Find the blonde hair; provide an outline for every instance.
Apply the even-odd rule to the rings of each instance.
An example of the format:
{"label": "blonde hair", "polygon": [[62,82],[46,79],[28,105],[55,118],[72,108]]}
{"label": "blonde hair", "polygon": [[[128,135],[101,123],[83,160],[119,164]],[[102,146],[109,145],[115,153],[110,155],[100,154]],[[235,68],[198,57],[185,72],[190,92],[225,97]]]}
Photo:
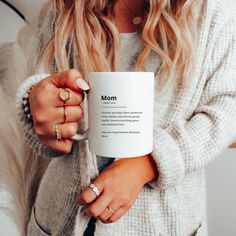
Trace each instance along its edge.
{"label": "blonde hair", "polygon": [[[56,9],[56,16],[53,24],[54,30],[52,36],[44,46],[42,50],[38,63],[42,63],[46,71],[51,72],[52,64],[56,64],[58,71],[63,71],[70,68],[70,53],[73,45],[75,45],[78,53],[78,58],[81,72],[86,78],[86,74],[90,71],[116,71],[118,66],[120,41],[119,37],[119,33],[114,21],[114,5],[117,0],[53,0],[52,4]],[[167,85],[179,78],[181,78],[182,87],[185,87],[193,72],[195,59],[200,15],[203,0],[147,0],[145,3],[146,15],[141,38],[143,43],[143,47],[138,56],[136,66],[136,70],[142,71],[145,70],[145,62],[152,51],[158,54],[162,60],[161,71],[161,76],[165,78],[165,84]]]}

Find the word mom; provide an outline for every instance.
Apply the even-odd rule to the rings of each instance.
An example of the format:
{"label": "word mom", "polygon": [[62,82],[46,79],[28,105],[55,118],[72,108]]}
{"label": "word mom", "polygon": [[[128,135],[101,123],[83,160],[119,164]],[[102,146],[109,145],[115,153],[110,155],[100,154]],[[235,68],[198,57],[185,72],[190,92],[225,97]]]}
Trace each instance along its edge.
{"label": "word mom", "polygon": [[108,96],[104,95],[106,96],[102,95],[101,96],[101,100],[106,101],[116,101],[117,99],[117,97],[115,96]]}

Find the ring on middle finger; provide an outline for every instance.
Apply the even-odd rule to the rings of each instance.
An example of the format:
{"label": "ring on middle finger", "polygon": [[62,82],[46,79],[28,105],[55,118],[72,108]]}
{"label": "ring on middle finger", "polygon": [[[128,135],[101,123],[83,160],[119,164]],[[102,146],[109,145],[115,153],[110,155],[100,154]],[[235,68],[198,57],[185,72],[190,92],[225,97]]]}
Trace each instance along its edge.
{"label": "ring on middle finger", "polygon": [[66,123],[67,117],[66,105],[65,107],[64,105],[64,123]]}

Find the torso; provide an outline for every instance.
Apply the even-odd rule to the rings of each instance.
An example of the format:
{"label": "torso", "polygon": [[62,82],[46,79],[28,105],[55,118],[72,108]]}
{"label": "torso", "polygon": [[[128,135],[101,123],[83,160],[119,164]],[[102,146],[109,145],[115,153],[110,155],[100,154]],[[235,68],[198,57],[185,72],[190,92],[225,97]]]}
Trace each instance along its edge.
{"label": "torso", "polygon": [[[203,168],[196,168],[196,170],[188,170],[183,179],[177,184],[171,188],[162,190],[158,189],[152,189],[146,185],[142,190],[134,205],[117,223],[109,225],[109,229],[110,235],[169,235],[176,236],[191,235],[198,230],[200,223],[205,227],[206,220],[205,203],[205,180]],[[75,201],[77,194],[81,189],[80,177],[88,173],[85,169],[91,160],[86,148],[87,143],[81,142],[78,148],[78,156],[68,159],[53,159],[41,183],[36,202],[40,224],[46,228],[55,232],[69,232],[69,228],[74,220],[76,216],[78,208]],[[207,0],[205,4],[206,8],[204,13],[205,19],[203,20],[204,28],[199,34],[199,46],[196,52],[198,56],[198,60],[196,64],[196,72],[191,84],[186,91],[182,91],[173,86],[166,95],[161,96],[159,88],[159,77],[155,81],[155,103],[154,128],[156,133],[172,125],[177,124],[180,129],[185,126],[185,122],[191,119],[197,106],[202,105],[200,101],[207,78],[208,69],[212,69],[211,59],[214,44],[213,40],[216,40],[215,30],[213,32],[218,15],[221,10],[215,6],[223,1]],[[119,70],[132,70],[134,62],[141,45],[139,35],[135,33],[129,35],[121,34],[122,41],[121,43],[122,61],[121,59]],[[157,73],[161,62],[159,57],[153,53],[147,63],[147,70]],[[106,235],[108,229],[106,225],[98,222],[96,235]],[[168,154],[170,164],[175,157],[171,146],[167,142],[165,145],[169,147]],[[87,219],[80,211],[82,220]],[[189,156],[189,165],[194,162]],[[176,128],[176,136],[181,135]],[[173,166],[173,174],[178,166]],[[197,156],[196,161],[200,160],[202,156]],[[208,149],[203,156],[208,155]],[[194,156],[196,154],[188,153],[188,155]],[[204,230],[203,235],[207,235]],[[225,17],[219,20],[225,20]],[[188,146],[185,142],[184,145]]]}

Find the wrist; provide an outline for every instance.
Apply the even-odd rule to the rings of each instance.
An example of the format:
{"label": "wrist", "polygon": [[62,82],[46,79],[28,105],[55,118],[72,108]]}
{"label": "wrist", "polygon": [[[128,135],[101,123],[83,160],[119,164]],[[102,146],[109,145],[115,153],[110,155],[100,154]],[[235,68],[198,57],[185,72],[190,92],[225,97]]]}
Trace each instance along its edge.
{"label": "wrist", "polygon": [[116,161],[115,163],[119,165],[120,164],[125,167],[125,171],[128,171],[130,174],[131,172],[132,177],[136,176],[136,180],[143,185],[153,180],[158,177],[158,172],[156,164],[154,160],[150,154],[142,156],[129,158],[122,158]]}
{"label": "wrist", "polygon": [[158,172],[156,164],[154,160],[151,155],[152,154],[148,154],[146,155],[132,158],[128,158],[131,162],[131,164],[134,168],[140,181],[143,185],[157,178],[158,176]]}
{"label": "wrist", "polygon": [[152,154],[150,154],[140,157],[142,160],[141,166],[142,168],[143,183],[145,184],[157,178],[158,176],[158,172],[156,164],[151,155]]}

